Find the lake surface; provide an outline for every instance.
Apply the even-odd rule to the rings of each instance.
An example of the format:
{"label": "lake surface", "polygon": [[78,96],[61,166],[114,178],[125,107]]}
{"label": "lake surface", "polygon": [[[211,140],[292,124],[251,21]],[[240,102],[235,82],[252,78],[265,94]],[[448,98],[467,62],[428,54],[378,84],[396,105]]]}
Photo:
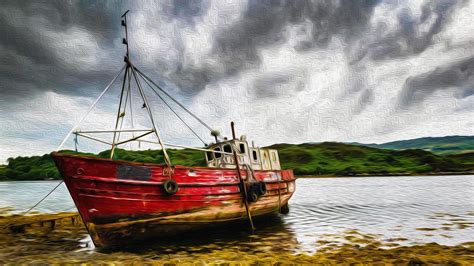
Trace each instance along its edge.
{"label": "lake surface", "polygon": [[[311,253],[324,246],[324,242],[343,243],[348,239],[343,236],[351,231],[369,235],[381,241],[406,245],[412,245],[433,242],[446,245],[453,245],[474,240],[474,176],[408,176],[402,177],[325,178],[302,178],[297,180],[297,189],[290,203],[290,214],[278,216],[271,220],[256,222],[257,231],[252,235],[244,229],[228,230],[191,235],[184,239],[179,239],[170,244],[161,243],[159,247],[163,252],[202,251],[208,248],[249,250],[258,246],[258,250],[287,250]],[[40,182],[0,182],[0,207],[13,207],[13,212],[20,213],[30,207],[56,185],[58,181],[42,181]],[[61,185],[51,196],[34,210],[51,213],[76,210],[65,186]]]}

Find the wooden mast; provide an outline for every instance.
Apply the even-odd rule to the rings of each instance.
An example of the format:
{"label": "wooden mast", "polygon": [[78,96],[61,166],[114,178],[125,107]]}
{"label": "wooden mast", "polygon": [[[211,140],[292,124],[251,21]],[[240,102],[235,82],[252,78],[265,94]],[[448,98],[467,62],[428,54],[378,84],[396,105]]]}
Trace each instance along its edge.
{"label": "wooden mast", "polygon": [[[118,108],[116,122],[115,127],[115,131],[117,131],[119,123],[121,116],[121,110],[123,98],[124,91],[127,78],[127,75],[130,75],[129,71],[130,69],[129,51],[128,40],[127,18],[126,14],[130,11],[128,9],[121,17],[125,18],[124,19],[121,24],[125,29],[125,37],[122,41],[123,44],[126,45],[126,55],[124,59],[126,63],[126,67],[124,75],[123,80],[121,91],[119,107]],[[114,154],[116,146],[116,142],[120,141],[116,139],[117,133],[118,132],[114,132],[113,137],[110,158],[113,159]]]}
{"label": "wooden mast", "polygon": [[[246,183],[241,174],[239,160],[238,162],[238,157],[235,145],[232,145],[232,148],[237,171],[242,190],[243,197],[247,215],[248,217],[250,226],[252,231],[256,230],[255,229],[250,211],[248,204],[248,196]],[[231,125],[233,140],[237,139],[236,138],[234,124],[232,120]],[[247,175],[247,179],[248,181],[248,177]]]}
{"label": "wooden mast", "polygon": [[[165,162],[168,167],[171,167],[171,163],[162,139],[156,127],[154,119],[148,101],[135,71],[134,72],[135,67],[131,63],[129,50],[128,39],[127,16],[128,10],[122,15],[123,19],[121,24],[125,29],[125,38],[123,38],[122,42],[126,47],[126,55],[124,59],[126,63],[126,68],[123,80],[121,91],[120,101],[116,120],[115,129],[113,137],[110,158],[113,159],[114,152],[117,145],[126,143],[130,141],[137,140],[142,137],[150,133],[154,133],[158,140],[158,142],[162,148]],[[130,82],[132,75],[136,83],[139,94],[144,102],[144,106],[146,109],[152,125],[152,131],[125,141],[119,142],[118,138],[116,138],[118,132],[118,136],[120,136],[120,132],[118,131],[118,127],[120,119],[124,119],[121,114],[124,91],[126,86],[127,76]],[[130,84],[129,86],[129,93],[131,94]],[[131,105],[129,109],[132,109]]]}

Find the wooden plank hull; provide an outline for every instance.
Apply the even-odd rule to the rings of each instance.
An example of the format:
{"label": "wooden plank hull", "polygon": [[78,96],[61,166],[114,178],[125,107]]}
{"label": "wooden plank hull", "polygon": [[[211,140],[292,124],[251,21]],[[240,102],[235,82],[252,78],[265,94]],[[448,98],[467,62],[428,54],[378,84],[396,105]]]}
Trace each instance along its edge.
{"label": "wooden plank hull", "polygon": [[[180,234],[187,231],[216,226],[248,219],[236,169],[224,169],[176,166],[171,171],[163,165],[138,163],[81,156],[53,153],[52,155],[88,231],[97,247],[105,247],[126,244],[146,239],[163,237]],[[277,171],[255,171],[254,176],[257,181],[265,182],[268,191],[249,207],[252,218],[278,212],[280,207],[287,204],[295,189],[295,178],[291,169]],[[163,183],[171,178],[178,183],[179,191],[171,196],[163,189]],[[251,178],[247,171],[240,170],[244,179]]]}

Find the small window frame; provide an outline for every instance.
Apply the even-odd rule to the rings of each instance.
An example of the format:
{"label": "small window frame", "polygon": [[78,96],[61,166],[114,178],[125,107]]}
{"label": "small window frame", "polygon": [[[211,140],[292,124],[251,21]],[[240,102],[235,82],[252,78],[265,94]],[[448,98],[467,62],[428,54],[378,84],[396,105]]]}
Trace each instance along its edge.
{"label": "small window frame", "polygon": [[257,150],[252,150],[252,158],[253,162],[257,163],[258,161],[258,154]]}
{"label": "small window frame", "polygon": [[206,158],[209,162],[214,160],[215,159],[214,154],[215,153],[211,151],[207,151],[206,154]]}
{"label": "small window frame", "polygon": [[224,144],[223,147],[223,151],[227,153],[232,153],[232,148],[230,144]]}
{"label": "small window frame", "polygon": [[240,143],[239,146],[239,151],[241,154],[245,154],[246,152],[246,147],[244,143]]}
{"label": "small window frame", "polygon": [[221,153],[221,149],[220,147],[216,147],[212,150],[214,150],[214,156],[216,159],[220,159],[221,158],[223,154]]}

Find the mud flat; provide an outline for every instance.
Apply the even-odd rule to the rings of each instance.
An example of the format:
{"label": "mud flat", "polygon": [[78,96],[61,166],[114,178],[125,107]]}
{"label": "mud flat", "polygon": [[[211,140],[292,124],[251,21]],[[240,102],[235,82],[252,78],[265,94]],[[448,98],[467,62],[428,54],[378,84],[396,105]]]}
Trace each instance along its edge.
{"label": "mud flat", "polygon": [[[224,264],[228,265],[243,264],[349,264],[354,263],[371,264],[420,265],[427,264],[450,265],[474,265],[474,242],[465,243],[454,246],[445,246],[434,243],[422,244],[410,246],[400,246],[395,239],[387,241],[379,241],[376,235],[362,234],[353,229],[337,237],[344,239],[344,243],[327,240],[319,240],[314,243],[314,252],[310,253],[296,251],[298,241],[292,238],[291,234],[283,233],[268,237],[250,235],[246,237],[253,239],[253,245],[249,247],[234,245],[227,246],[217,241],[210,240],[204,241],[189,239],[184,243],[180,241],[170,243],[169,241],[163,244],[151,243],[138,248],[121,250],[100,250],[90,247],[89,239],[81,221],[70,213],[63,213],[54,215],[46,214],[29,216],[25,217],[6,215],[0,217],[0,229],[10,224],[22,224],[21,228],[8,226],[0,233],[0,261],[9,264],[27,263],[38,264],[62,264],[66,263],[105,264],[113,263],[132,264],[143,263],[160,265],[185,264],[211,265]],[[51,220],[55,220],[53,228]]]}

